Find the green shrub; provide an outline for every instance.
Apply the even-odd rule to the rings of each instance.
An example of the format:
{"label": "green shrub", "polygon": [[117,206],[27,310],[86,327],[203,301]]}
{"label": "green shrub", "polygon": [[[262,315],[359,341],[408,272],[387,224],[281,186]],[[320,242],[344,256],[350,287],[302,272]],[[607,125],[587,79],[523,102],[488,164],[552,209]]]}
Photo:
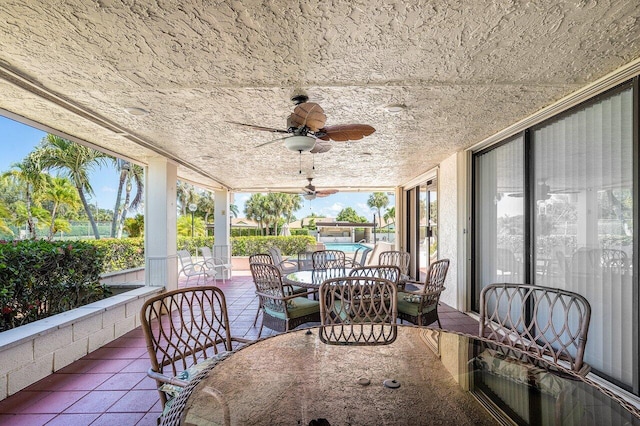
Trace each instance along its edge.
{"label": "green shrub", "polygon": [[305,250],[308,245],[315,244],[316,240],[313,236],[250,236],[248,237],[234,237],[231,239],[232,243],[232,256],[248,256],[259,253],[266,253],[268,249],[275,246],[280,248],[283,254],[289,256],[294,255]]}
{"label": "green shrub", "polygon": [[110,293],[107,287],[100,285],[99,279],[104,259],[103,252],[94,245],[84,242],[49,242],[42,240],[30,241],[0,242],[0,304],[1,308],[0,323],[0,332],[90,303],[107,297]]}
{"label": "green shrub", "polygon": [[104,261],[101,273],[111,272],[145,266],[144,242],[144,238],[126,238],[124,239],[112,239],[88,240],[87,243],[92,244],[101,251],[104,257]]}
{"label": "green shrub", "polygon": [[214,242],[214,237],[208,236],[197,236],[193,238],[191,237],[178,237],[177,244],[177,249],[179,250],[184,249],[188,250],[193,256],[200,255],[198,248],[201,247],[212,247]]}

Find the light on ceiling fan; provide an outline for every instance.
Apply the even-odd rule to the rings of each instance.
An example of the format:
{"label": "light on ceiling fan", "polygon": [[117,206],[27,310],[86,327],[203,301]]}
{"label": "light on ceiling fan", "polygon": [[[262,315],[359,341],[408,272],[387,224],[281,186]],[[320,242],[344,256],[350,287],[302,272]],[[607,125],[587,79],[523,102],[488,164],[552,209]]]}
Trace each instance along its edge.
{"label": "light on ceiling fan", "polygon": [[284,143],[287,148],[293,151],[297,151],[302,152],[310,151],[314,147],[316,142],[315,139],[309,136],[292,136],[285,139]]}
{"label": "light on ceiling fan", "polygon": [[308,200],[312,200],[316,198],[316,195],[314,194],[306,193],[308,194],[304,194],[303,197]]}

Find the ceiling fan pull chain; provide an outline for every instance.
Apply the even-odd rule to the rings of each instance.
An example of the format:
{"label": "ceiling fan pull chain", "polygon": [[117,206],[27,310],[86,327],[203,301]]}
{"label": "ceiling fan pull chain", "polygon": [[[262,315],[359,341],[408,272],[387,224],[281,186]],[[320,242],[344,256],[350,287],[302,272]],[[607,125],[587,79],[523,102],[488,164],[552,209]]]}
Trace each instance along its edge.
{"label": "ceiling fan pull chain", "polygon": [[300,149],[299,154],[299,173],[301,176],[302,172],[301,162],[302,160],[302,152]]}

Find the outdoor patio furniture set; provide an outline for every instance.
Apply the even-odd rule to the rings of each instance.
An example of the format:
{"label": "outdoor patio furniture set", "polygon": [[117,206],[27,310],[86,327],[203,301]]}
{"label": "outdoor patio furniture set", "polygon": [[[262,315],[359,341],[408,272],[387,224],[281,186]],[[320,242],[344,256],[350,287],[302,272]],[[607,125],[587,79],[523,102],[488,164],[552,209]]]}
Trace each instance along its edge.
{"label": "outdoor patio furniture set", "polygon": [[[420,358],[416,365],[429,371],[435,379],[450,373],[469,385],[435,395],[456,407],[451,414],[488,424],[491,416],[476,403],[470,405],[466,395],[486,380],[501,380],[511,384],[492,390],[506,402],[514,391],[554,403],[553,414],[562,421],[571,412],[572,419],[587,420],[605,404],[608,413],[632,424],[640,423],[640,413],[585,378],[590,368],[583,360],[590,318],[590,304],[579,294],[550,288],[517,284],[492,284],[481,290],[480,338],[433,329],[399,324],[399,318],[422,327],[438,321],[437,306],[449,265],[448,259],[437,260],[429,268],[425,282],[415,291],[416,282],[402,279],[407,267],[398,253],[381,253],[379,259],[394,260],[396,264],[353,266],[340,251],[323,250],[313,254],[313,270],[288,272],[289,260],[270,254],[256,254],[251,257],[250,266],[259,299],[263,325],[285,334],[250,342],[233,338],[226,312],[224,294],[215,286],[189,287],[160,295],[143,305],[142,315],[151,363],[150,376],[157,380],[162,402],[165,408],[160,424],[198,424],[212,421],[227,424],[249,421],[265,424],[276,422],[312,421],[322,413],[338,419],[358,419],[354,424],[363,423],[365,414],[406,416],[402,409],[380,403],[390,396],[379,396],[373,401],[365,389],[371,382],[370,376],[354,377],[350,396],[361,402],[354,414],[328,410],[322,401],[346,398],[340,391],[345,385],[327,388],[324,381],[313,381],[318,369],[332,369],[331,378],[341,381],[358,371],[348,368],[352,356],[359,357],[369,375],[376,377],[392,372],[384,381],[384,387],[395,389],[404,386],[408,389],[396,394],[401,401],[417,404],[416,396],[405,393],[425,386],[412,372],[397,368],[407,359]],[[305,410],[279,408],[280,398],[273,399],[281,386],[283,394],[299,392],[305,401]],[[457,368],[443,367],[444,352],[451,350],[450,340],[470,347],[457,354],[466,358]],[[299,379],[295,383],[272,369],[278,362],[288,365]],[[579,412],[574,408],[576,398],[584,398],[585,393],[599,401],[596,408],[579,405]],[[415,415],[429,415],[431,403],[417,410]],[[358,348],[355,352],[340,348],[377,346],[373,352]],[[495,416],[510,412],[501,409],[490,412]],[[303,355],[306,368],[297,371]],[[306,330],[292,331],[299,326],[308,323]],[[246,374],[250,371],[259,372],[250,378]],[[233,374],[234,380],[225,380],[228,374]],[[424,347],[429,347],[436,356],[432,356]],[[262,392],[268,383],[270,392]],[[253,384],[242,387],[247,380]]]}

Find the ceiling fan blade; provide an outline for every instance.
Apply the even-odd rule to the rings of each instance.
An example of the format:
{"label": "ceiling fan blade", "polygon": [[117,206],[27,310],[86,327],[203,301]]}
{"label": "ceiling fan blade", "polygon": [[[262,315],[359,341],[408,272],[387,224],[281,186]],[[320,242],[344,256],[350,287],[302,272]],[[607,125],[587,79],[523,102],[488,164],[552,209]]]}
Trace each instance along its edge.
{"label": "ceiling fan blade", "polygon": [[278,133],[290,133],[286,130],[278,129],[254,125],[230,121],[226,121],[229,123],[241,126],[248,127],[254,130],[264,131]]}
{"label": "ceiling fan blade", "polygon": [[325,197],[336,193],[339,192],[338,190],[334,189],[327,189],[329,190],[324,190],[316,191],[316,196],[319,197]]}
{"label": "ceiling fan blade", "polygon": [[291,136],[288,136],[284,137],[272,140],[265,143],[260,144],[255,146],[255,148],[261,147],[267,145],[280,141],[286,139]]}
{"label": "ceiling fan blade", "polygon": [[312,148],[309,152],[313,154],[318,153],[323,153],[328,151],[332,148],[332,144],[328,141],[324,141],[319,139],[316,139],[316,143],[313,149]]}
{"label": "ceiling fan blade", "polygon": [[375,128],[369,125],[361,124],[345,124],[343,125],[338,125],[326,127],[319,130],[319,135],[316,136],[322,140],[332,140],[340,142],[354,140],[359,140],[366,136],[368,136],[375,132]]}
{"label": "ceiling fan blade", "polygon": [[326,121],[326,116],[322,108],[318,104],[310,102],[305,102],[296,106],[288,121],[296,127],[300,127],[305,126],[314,132],[315,132],[322,128]]}

